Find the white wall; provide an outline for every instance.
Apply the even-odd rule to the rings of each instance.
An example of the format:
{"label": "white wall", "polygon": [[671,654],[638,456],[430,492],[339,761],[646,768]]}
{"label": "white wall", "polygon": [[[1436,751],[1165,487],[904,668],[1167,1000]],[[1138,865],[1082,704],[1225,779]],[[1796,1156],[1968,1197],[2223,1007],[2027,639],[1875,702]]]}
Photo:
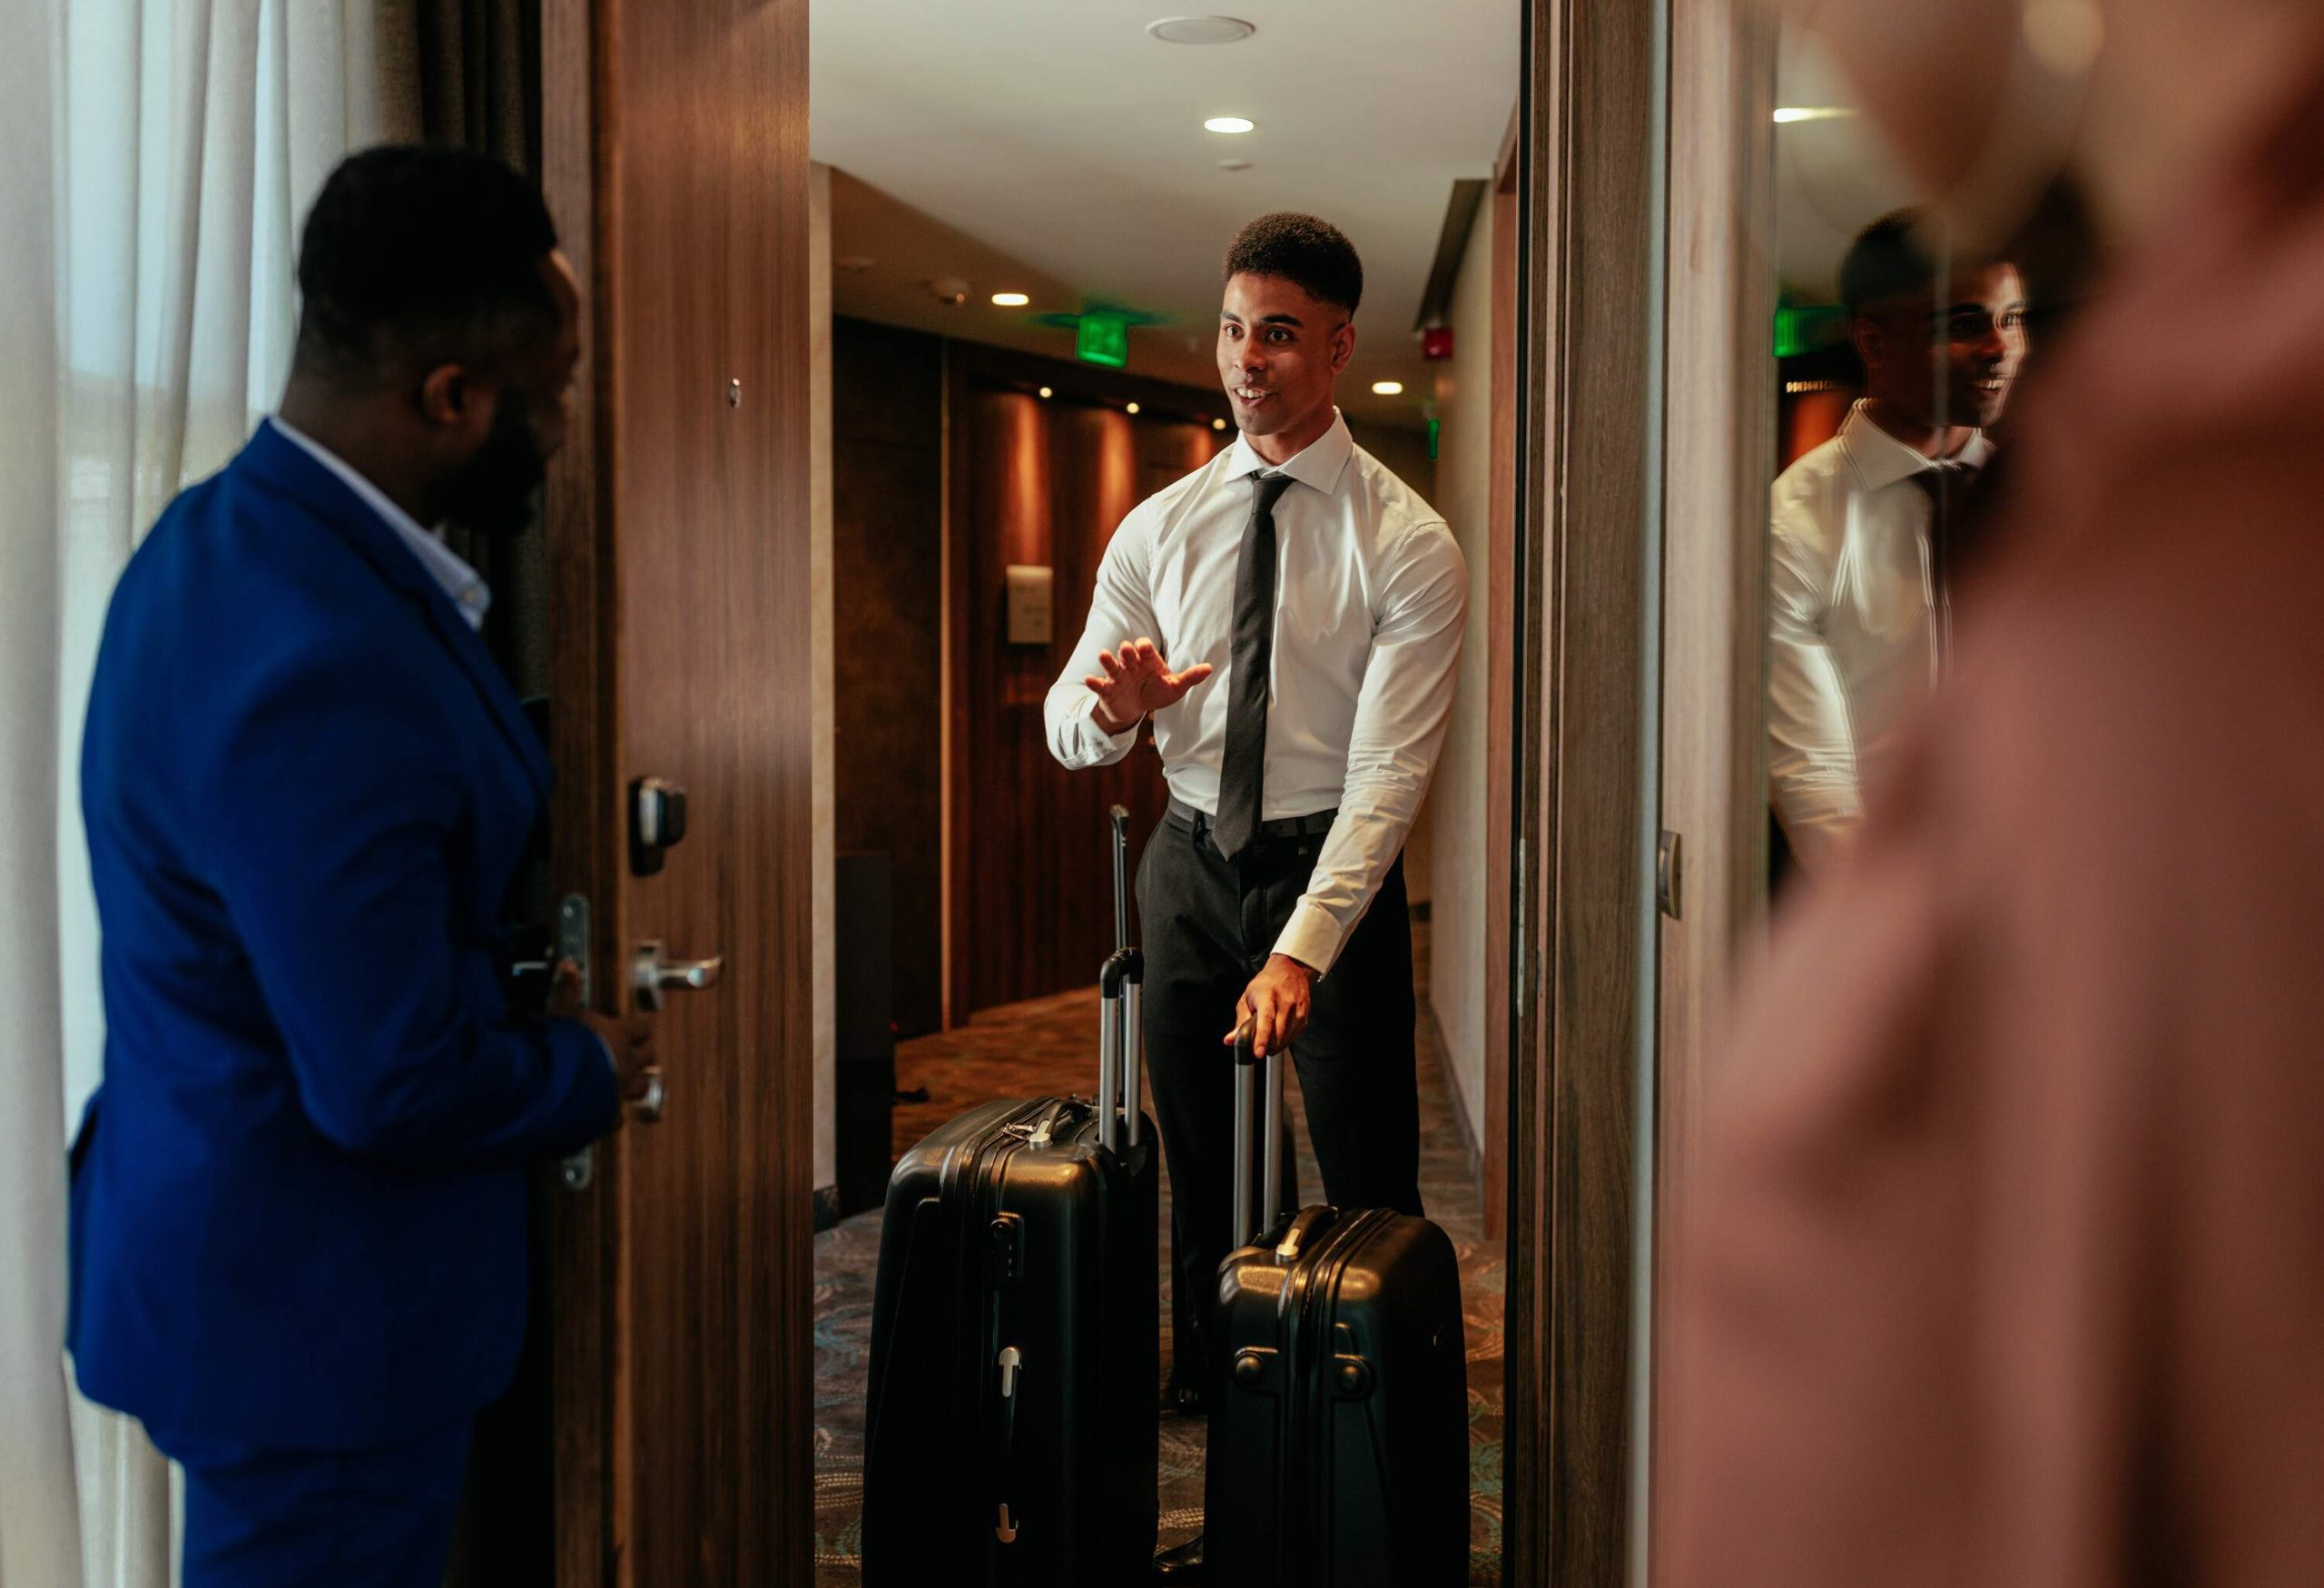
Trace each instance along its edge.
{"label": "white wall", "polygon": [[1489,558],[1491,462],[1492,204],[1481,205],[1465,251],[1451,311],[1455,357],[1441,369],[1434,388],[1442,426],[1433,500],[1453,531],[1467,560],[1470,589],[1466,636],[1451,724],[1423,815],[1432,863],[1432,956],[1430,993],[1443,1034],[1448,1063],[1474,1140],[1482,1141],[1484,1102],[1485,789],[1487,750]]}

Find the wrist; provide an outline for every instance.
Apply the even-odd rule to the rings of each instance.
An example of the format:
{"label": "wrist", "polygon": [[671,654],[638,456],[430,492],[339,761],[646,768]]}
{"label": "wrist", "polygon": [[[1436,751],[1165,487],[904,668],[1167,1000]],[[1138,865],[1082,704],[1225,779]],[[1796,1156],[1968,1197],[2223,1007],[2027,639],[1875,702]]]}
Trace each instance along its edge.
{"label": "wrist", "polygon": [[1136,726],[1142,718],[1143,713],[1125,720],[1118,720],[1108,709],[1105,702],[1100,698],[1093,705],[1092,720],[1108,737],[1116,737]]}

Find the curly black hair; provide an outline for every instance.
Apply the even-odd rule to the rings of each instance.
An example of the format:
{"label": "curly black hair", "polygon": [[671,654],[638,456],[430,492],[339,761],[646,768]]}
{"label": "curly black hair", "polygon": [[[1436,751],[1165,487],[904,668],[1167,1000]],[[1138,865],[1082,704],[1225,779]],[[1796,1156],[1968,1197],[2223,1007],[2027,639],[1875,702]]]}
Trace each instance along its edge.
{"label": "curly black hair", "polygon": [[1292,281],[1319,301],[1337,306],[1354,317],[1363,292],[1363,267],[1355,248],[1338,229],[1313,215],[1288,212],[1265,214],[1247,223],[1236,236],[1225,261],[1224,278],[1244,273],[1277,277]]}
{"label": "curly black hair", "polygon": [[377,379],[409,363],[490,362],[517,335],[556,324],[556,310],[539,267],[558,239],[540,192],[525,176],[490,156],[455,148],[389,145],[362,151],[345,159],[328,178],[304,224],[297,273],[302,301],[293,366],[300,374],[341,380]]}

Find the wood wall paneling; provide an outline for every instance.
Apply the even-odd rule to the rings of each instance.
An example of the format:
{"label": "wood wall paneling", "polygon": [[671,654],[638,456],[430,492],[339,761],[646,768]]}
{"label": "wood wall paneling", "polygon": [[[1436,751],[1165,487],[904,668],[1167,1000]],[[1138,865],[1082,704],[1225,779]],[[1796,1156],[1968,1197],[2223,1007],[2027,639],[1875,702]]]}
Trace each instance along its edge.
{"label": "wood wall paneling", "polygon": [[[1110,863],[1104,813],[1117,802],[1132,811],[1132,863],[1167,806],[1167,790],[1149,732],[1124,762],[1105,769],[1068,774],[1047,749],[1044,701],[1082,633],[1104,548],[1121,518],[1148,494],[1197,467],[1230,439],[1207,424],[1224,407],[1220,396],[959,343],[951,346],[955,672],[953,1016],[1089,984],[1112,940]],[[1011,646],[1005,641],[1004,569],[1014,562],[1053,568],[1053,638],[1047,646]],[[1133,419],[1121,405],[1133,399],[1144,410]]]}
{"label": "wood wall paneling", "polygon": [[834,322],[833,474],[836,847],[842,851],[884,850],[893,863],[893,1018],[905,1039],[940,1030],[942,1023],[942,799],[940,711],[943,480],[943,345],[932,336],[841,318]]}

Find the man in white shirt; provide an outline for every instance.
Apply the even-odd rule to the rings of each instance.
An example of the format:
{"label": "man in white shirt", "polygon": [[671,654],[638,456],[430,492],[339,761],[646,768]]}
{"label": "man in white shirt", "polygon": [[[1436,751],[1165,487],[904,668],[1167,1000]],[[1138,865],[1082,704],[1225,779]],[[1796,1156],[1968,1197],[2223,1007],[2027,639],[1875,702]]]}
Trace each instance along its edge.
{"label": "man in white shirt", "polygon": [[1277,213],[1246,226],[1227,255],[1216,359],[1241,435],[1208,464],[1134,508],[1107,547],[1085,635],[1046,701],[1050,749],[1068,769],[1108,764],[1128,754],[1149,716],[1172,794],[1170,814],[1146,846],[1137,884],[1147,972],[1144,1022],[1173,1198],[1177,1405],[1189,1413],[1200,1406],[1206,1312],[1230,1232],[1232,1085],[1226,1047],[1239,1021],[1252,1022],[1258,1050],[1293,1050],[1326,1194],[1336,1204],[1419,1211],[1413,979],[1401,853],[1446,730],[1463,626],[1467,578],[1457,542],[1427,503],[1352,440],[1333,396],[1354,350],[1362,266],[1344,236],[1315,217]]}
{"label": "man in white shirt", "polygon": [[1796,863],[1809,876],[1827,871],[1849,846],[1862,816],[1865,787],[1876,782],[1904,708],[1933,688],[1951,646],[1950,529],[1968,488],[1994,451],[1984,431],[2002,416],[2027,348],[2025,287],[2012,263],[1941,266],[1945,245],[1916,211],[1882,218],[1856,239],[1842,266],[1839,287],[1866,375],[1866,392],[1835,439],[1807,453],[1775,482],[1771,508],[1769,747],[1773,804]]}

